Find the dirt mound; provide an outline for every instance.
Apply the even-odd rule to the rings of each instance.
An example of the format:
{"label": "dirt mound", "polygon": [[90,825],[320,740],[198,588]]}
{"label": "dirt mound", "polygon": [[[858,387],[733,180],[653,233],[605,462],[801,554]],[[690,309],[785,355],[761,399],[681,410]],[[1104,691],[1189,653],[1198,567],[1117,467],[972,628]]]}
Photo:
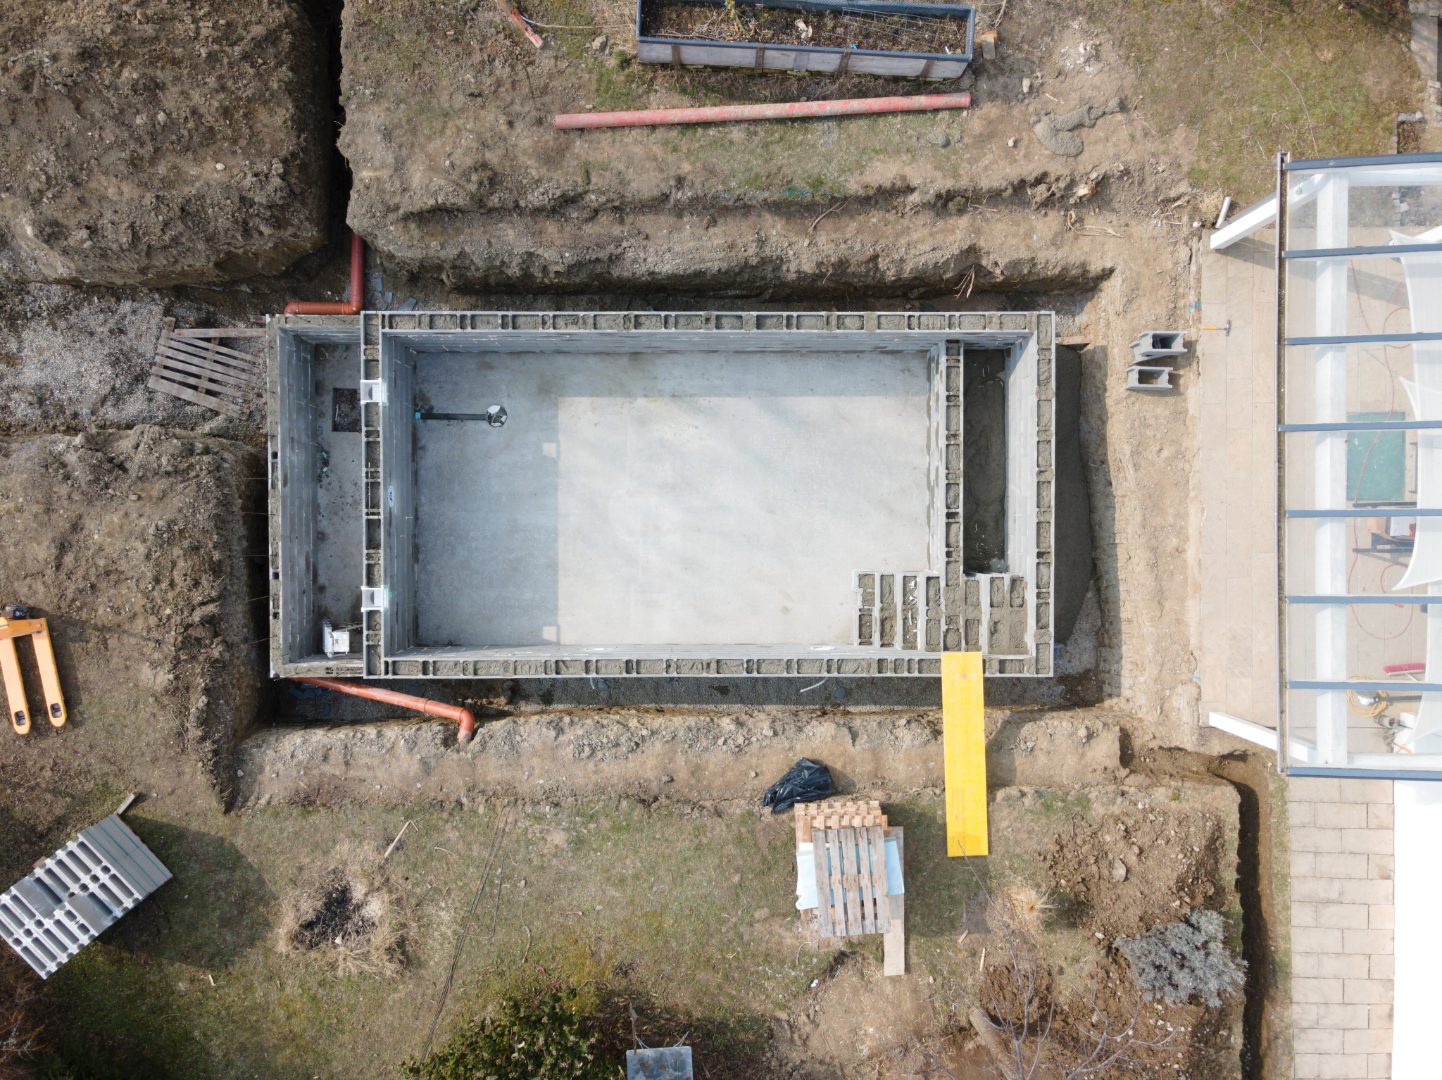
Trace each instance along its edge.
{"label": "dirt mound", "polygon": [[[249,535],[263,518],[247,511],[263,490],[245,479],[264,472],[254,452],[245,446],[142,426],[130,431],[0,440],[0,514],[5,524],[5,542],[0,545],[0,580],[5,582],[7,602],[23,603],[48,620],[72,721],[58,732],[42,724],[25,740],[3,740],[0,766],[22,762],[25,754],[100,756],[125,765],[133,776],[152,775],[158,767],[153,745],[177,744],[193,771],[196,759],[220,783],[234,734],[252,717],[260,674],[256,650],[245,646],[258,637],[248,603],[248,552],[264,550],[260,540]],[[123,722],[134,715],[148,718],[143,726]],[[85,740],[72,738],[74,728],[87,729]]]}
{"label": "dirt mound", "polygon": [[309,876],[283,901],[278,927],[278,946],[283,955],[314,957],[339,974],[393,978],[401,972],[404,962],[401,924],[379,853],[343,842],[335,851],[334,862]]}
{"label": "dirt mound", "polygon": [[324,243],[326,189],[324,94],[317,74],[325,69],[312,29],[292,3],[241,4],[215,0],[73,0],[53,4],[0,0],[0,146],[0,277],[113,285],[212,281],[276,272]]}
{"label": "dirt mound", "polygon": [[1109,940],[1138,933],[1160,923],[1177,921],[1195,908],[1217,905],[1222,833],[1220,822],[1214,815],[1200,811],[1171,812],[1159,805],[1147,809],[1108,814],[1070,834],[1058,835],[1045,859],[1055,885],[1081,907],[1081,923],[1088,931],[1099,931]]}

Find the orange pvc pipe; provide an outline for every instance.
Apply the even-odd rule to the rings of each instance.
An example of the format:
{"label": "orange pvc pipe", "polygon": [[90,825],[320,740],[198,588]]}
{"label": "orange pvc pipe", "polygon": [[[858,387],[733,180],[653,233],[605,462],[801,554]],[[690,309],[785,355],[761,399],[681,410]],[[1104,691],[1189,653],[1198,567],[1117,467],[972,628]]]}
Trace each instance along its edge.
{"label": "orange pvc pipe", "polygon": [[472,738],[475,727],[475,719],[470,711],[462,707],[449,705],[420,697],[356,683],[333,679],[313,677],[298,677],[292,680],[376,701],[408,708],[425,714],[445,717],[459,721],[458,743],[465,744]]}
{"label": "orange pvc pipe", "polygon": [[788,102],[611,112],[557,114],[554,125],[560,130],[781,119],[789,119],[966,108],[971,106],[971,94],[957,93],[802,102]]}
{"label": "orange pvc pipe", "polygon": [[363,272],[364,266],[364,241],[359,235],[353,232],[352,237],[350,302],[292,302],[285,307],[284,313],[288,315],[358,315],[363,308],[364,294]]}

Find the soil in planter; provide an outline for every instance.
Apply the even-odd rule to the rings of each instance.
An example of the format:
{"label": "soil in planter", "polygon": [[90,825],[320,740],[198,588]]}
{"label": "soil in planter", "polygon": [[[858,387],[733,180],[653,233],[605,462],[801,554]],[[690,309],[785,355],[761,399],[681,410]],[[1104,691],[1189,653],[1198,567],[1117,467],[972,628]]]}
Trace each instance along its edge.
{"label": "soil in planter", "polygon": [[962,18],[879,14],[855,12],[840,13],[761,7],[747,4],[673,3],[648,3],[643,12],[643,35],[710,41],[751,42],[781,46],[803,46],[942,54],[966,52],[967,22]]}

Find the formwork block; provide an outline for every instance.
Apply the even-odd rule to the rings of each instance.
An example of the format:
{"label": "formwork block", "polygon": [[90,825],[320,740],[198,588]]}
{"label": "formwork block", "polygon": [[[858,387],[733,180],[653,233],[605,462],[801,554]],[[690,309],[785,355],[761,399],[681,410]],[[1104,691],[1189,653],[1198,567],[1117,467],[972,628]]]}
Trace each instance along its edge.
{"label": "formwork block", "polygon": [[44,979],[50,975],[172,875],[117,816],[113,815],[86,829],[0,897],[0,936]]}

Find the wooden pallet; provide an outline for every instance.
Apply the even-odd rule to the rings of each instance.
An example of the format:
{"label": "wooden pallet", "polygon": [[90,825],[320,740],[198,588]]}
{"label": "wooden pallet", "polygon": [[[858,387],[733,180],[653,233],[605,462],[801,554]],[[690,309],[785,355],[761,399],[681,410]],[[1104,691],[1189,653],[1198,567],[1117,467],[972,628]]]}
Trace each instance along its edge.
{"label": "wooden pallet", "polygon": [[231,416],[245,416],[260,399],[265,385],[264,359],[222,346],[220,340],[261,337],[266,331],[260,327],[200,328],[176,330],[174,318],[166,318],[159,338],[155,363],[151,371],[148,387]]}
{"label": "wooden pallet", "polygon": [[819,932],[822,938],[884,933],[890,929],[889,892],[885,861],[885,836],[882,827],[875,826],[868,828],[816,828],[812,834],[817,891]]}
{"label": "wooden pallet", "polygon": [[885,831],[888,821],[877,800],[835,799],[812,803],[796,804],[794,808],[797,843],[812,842],[812,829],[862,828],[879,827]]}

